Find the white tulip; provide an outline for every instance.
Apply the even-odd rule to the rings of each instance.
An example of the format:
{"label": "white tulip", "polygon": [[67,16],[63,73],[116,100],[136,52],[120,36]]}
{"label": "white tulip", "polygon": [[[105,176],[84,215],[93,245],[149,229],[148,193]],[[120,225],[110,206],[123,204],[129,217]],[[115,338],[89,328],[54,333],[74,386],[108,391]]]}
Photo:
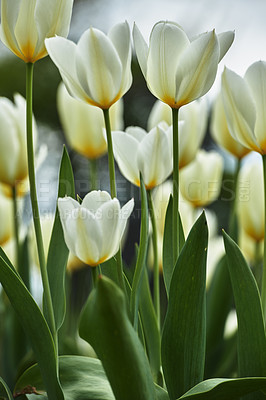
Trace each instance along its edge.
{"label": "white tulip", "polygon": [[135,48],[138,60],[149,89],[155,96],[173,108],[178,108],[202,96],[209,91],[215,79],[219,61],[222,59],[232,44],[234,37],[234,32],[226,32],[216,35],[215,31],[204,33],[198,36],[194,39],[190,40],[180,25],[173,22],[161,21],[154,25],[150,36],[149,47],[135,24],[133,34]]}
{"label": "white tulip", "polygon": [[12,200],[8,198],[1,194],[0,195],[0,246],[2,246],[7,242],[9,241],[13,234],[13,220],[14,216],[13,209]]}
{"label": "white tulip", "polygon": [[67,36],[68,34],[73,4],[73,0],[1,0],[1,39],[6,46],[16,55],[27,63],[33,63],[47,55],[47,53],[44,42],[45,38],[51,37],[56,35]]}
{"label": "white tulip", "polygon": [[131,48],[129,24],[126,22],[115,25],[107,35],[97,29],[91,28],[83,33],[77,45],[71,41],[61,37],[50,38],[45,41],[47,50],[51,58],[60,71],[63,80],[69,92],[72,96],[103,109],[107,109],[124,95],[130,87],[132,82],[131,67]]}
{"label": "white tulip", "polygon": [[148,134],[144,129],[137,127],[128,127],[125,132],[117,131],[112,133],[113,146],[114,150],[114,155],[122,174],[132,183],[138,186],[140,185],[140,172],[141,172],[144,183],[147,189],[151,189],[160,184],[172,173],[172,144],[170,138],[172,128],[167,126],[165,130],[162,124],[152,129]]}
{"label": "white tulip", "polygon": [[132,212],[134,205],[134,200],[132,199],[121,208],[118,199],[112,198],[106,191],[92,191],[85,196],[81,204],[72,198],[68,197],[58,199],[58,206],[66,244],[71,252],[86,264],[93,266],[97,266],[110,258],[116,254],[119,248],[120,242],[125,229],[127,220]]}

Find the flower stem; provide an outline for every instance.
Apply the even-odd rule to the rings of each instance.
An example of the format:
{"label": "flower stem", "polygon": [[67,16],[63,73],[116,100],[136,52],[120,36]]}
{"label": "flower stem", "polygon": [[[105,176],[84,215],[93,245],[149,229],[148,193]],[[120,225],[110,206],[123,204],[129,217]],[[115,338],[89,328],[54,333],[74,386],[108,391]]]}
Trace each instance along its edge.
{"label": "flower stem", "polygon": [[237,159],[237,164],[234,172],[233,179],[233,187],[232,185],[233,198],[231,202],[230,208],[229,225],[229,233],[232,238],[237,242],[238,241],[237,228],[237,221],[236,208],[237,184],[241,163],[241,159]]}
{"label": "flower stem", "polygon": [[[111,126],[110,122],[109,109],[103,109],[104,118],[107,138],[108,154],[109,177],[110,181],[110,186],[111,196],[112,198],[117,197],[116,187],[115,174],[115,166],[113,153],[113,149],[111,131]],[[123,265],[121,248],[120,247],[116,255],[116,257],[118,270],[118,278],[120,287],[124,292],[126,296],[126,290],[125,283],[123,275]]]}
{"label": "flower stem", "polygon": [[30,63],[26,63],[26,116],[27,138],[28,169],[30,188],[30,195],[32,208],[33,218],[38,254],[43,287],[44,300],[45,302],[47,313],[46,311],[47,322],[51,332],[56,350],[57,350],[57,331],[56,331],[54,314],[50,289],[45,259],[43,243],[40,220],[37,196],[35,177],[34,154],[32,123],[32,109],[33,87],[33,68],[34,64]]}
{"label": "flower stem", "polygon": [[179,109],[172,108],[172,112],[173,132],[173,218],[173,227],[172,225],[173,233],[173,259],[175,264],[179,255],[179,222],[178,224],[179,219],[178,215],[179,203],[179,146],[178,117]]}
{"label": "flower stem", "polygon": [[151,190],[147,190],[147,196],[150,218],[151,218],[152,230],[152,234],[153,252],[154,256],[153,271],[153,292],[155,312],[157,317],[158,325],[159,327],[160,325],[160,289],[159,272],[158,249],[157,231],[156,220],[153,203],[152,199]]}
{"label": "flower stem", "polygon": [[90,189],[91,191],[96,190],[98,189],[97,180],[97,159],[91,159],[90,161],[89,159],[90,175]]}
{"label": "flower stem", "polygon": [[16,250],[16,261],[15,265],[20,275],[20,252],[19,233],[19,222],[18,217],[19,219],[18,212],[17,203],[16,186],[13,186],[12,189],[13,210],[14,218],[14,231]]}
{"label": "flower stem", "polygon": [[98,277],[98,271],[97,267],[91,267],[91,274],[93,283],[93,287],[95,288],[97,283]]}
{"label": "flower stem", "polygon": [[265,219],[266,211],[266,155],[262,155],[263,166],[264,182],[264,249],[263,262],[262,283],[261,296],[262,302],[262,306],[264,318],[264,321],[266,321],[266,233],[266,217]]}

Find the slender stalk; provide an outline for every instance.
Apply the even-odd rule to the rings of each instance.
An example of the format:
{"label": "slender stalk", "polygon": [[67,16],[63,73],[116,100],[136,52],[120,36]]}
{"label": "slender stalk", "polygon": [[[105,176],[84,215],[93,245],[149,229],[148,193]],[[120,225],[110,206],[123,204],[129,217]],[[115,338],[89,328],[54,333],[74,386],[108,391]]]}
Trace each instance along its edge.
{"label": "slender stalk", "polygon": [[90,190],[96,190],[98,189],[97,180],[97,159],[91,159],[90,161],[89,159],[90,175]]}
{"label": "slender stalk", "polygon": [[179,146],[178,117],[179,109],[174,109],[173,107],[172,111],[173,133],[173,218],[173,228],[172,226],[173,232],[173,259],[175,263],[179,255],[179,222],[178,224],[179,219],[178,215],[179,205]]}
{"label": "slender stalk", "polygon": [[241,164],[241,159],[237,159],[237,164],[234,172],[233,179],[232,191],[233,197],[231,201],[230,209],[229,224],[229,233],[232,238],[237,242],[238,241],[237,234],[237,226],[236,205],[236,200],[237,192],[236,194],[238,177],[239,173]]}
{"label": "slender stalk", "polygon": [[13,186],[12,189],[13,210],[14,218],[14,231],[16,250],[16,261],[15,265],[16,267],[18,272],[20,273],[20,252],[19,233],[19,219],[18,212],[17,203],[16,186]]}
{"label": "slender stalk", "polygon": [[153,271],[153,293],[155,312],[157,317],[158,325],[159,327],[160,325],[160,288],[159,271],[158,248],[157,229],[156,222],[156,218],[152,199],[151,190],[147,190],[147,197],[149,210],[149,214],[151,219],[152,229],[152,234],[153,252],[154,256]]}
{"label": "slender stalk", "polygon": [[96,286],[96,285],[98,278],[98,271],[97,267],[91,267],[91,273],[93,284],[94,289]]}
{"label": "slender stalk", "polygon": [[32,119],[32,109],[33,87],[33,68],[34,64],[30,63],[26,63],[26,118],[27,136],[27,144],[28,166],[30,189],[30,195],[32,208],[33,218],[38,254],[43,287],[44,299],[46,304],[47,316],[47,322],[53,338],[56,350],[57,350],[57,333],[56,329],[51,295],[46,265],[43,243],[40,220],[35,178],[34,151],[33,142]]}
{"label": "slender stalk", "polygon": [[[103,109],[104,118],[107,138],[108,154],[109,175],[111,196],[113,198],[117,196],[116,188],[115,173],[115,166],[113,153],[113,149],[111,131],[111,126],[110,122],[109,109]],[[116,255],[118,271],[118,278],[120,287],[124,292],[126,295],[126,290],[125,283],[123,275],[123,265],[121,249],[119,249]]]}
{"label": "slender stalk", "polygon": [[[264,321],[266,321],[266,235],[265,233],[264,236],[264,249],[263,262],[262,283],[261,295],[262,305],[264,317]],[[264,184],[264,232],[266,233],[266,155],[262,155],[263,164]]]}

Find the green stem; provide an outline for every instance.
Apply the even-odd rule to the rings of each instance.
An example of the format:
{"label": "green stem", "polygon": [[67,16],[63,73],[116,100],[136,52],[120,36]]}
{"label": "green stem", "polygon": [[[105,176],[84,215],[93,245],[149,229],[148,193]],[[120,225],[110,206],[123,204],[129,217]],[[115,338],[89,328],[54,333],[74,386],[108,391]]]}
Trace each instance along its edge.
{"label": "green stem", "polygon": [[91,159],[89,160],[90,168],[90,189],[91,191],[96,190],[98,189],[97,180],[97,159]]}
{"label": "green stem", "polygon": [[231,202],[230,208],[229,225],[229,234],[236,242],[238,241],[237,234],[237,216],[236,211],[237,202],[236,204],[237,190],[237,185],[238,177],[241,165],[241,159],[237,159],[237,164],[233,175],[233,179],[232,192],[233,198]]}
{"label": "green stem", "polygon": [[153,252],[154,256],[153,271],[153,292],[155,312],[157,317],[158,325],[159,327],[160,325],[160,288],[159,271],[158,248],[156,218],[152,199],[151,190],[147,190],[147,196],[150,218],[151,218],[152,230],[152,234]]}
{"label": "green stem", "polygon": [[16,265],[15,263],[18,272],[19,272],[20,275],[20,252],[19,233],[19,219],[18,212],[17,203],[16,186],[13,186],[12,189],[13,210],[14,218],[14,231],[16,250]]}
{"label": "green stem", "polygon": [[36,187],[35,176],[34,153],[32,123],[32,109],[33,87],[33,68],[34,64],[30,63],[26,63],[26,115],[27,137],[28,170],[30,187],[30,195],[32,208],[33,218],[38,254],[43,287],[43,292],[46,309],[47,322],[53,338],[56,350],[57,352],[57,331],[56,331],[54,314],[50,289],[46,265],[43,242],[41,228],[38,204]]}
{"label": "green stem", "polygon": [[95,288],[97,283],[98,277],[98,271],[97,267],[91,267],[91,274],[93,283],[93,287]]}
{"label": "green stem", "polygon": [[173,132],[173,229],[173,259],[175,264],[179,255],[179,222],[178,224],[179,219],[178,215],[179,205],[179,146],[178,117],[179,109],[172,108],[172,112]]}
{"label": "green stem", "polygon": [[262,305],[264,317],[264,321],[266,321],[266,155],[262,155],[263,164],[264,184],[264,235],[264,249],[263,262],[262,283],[261,295]]}

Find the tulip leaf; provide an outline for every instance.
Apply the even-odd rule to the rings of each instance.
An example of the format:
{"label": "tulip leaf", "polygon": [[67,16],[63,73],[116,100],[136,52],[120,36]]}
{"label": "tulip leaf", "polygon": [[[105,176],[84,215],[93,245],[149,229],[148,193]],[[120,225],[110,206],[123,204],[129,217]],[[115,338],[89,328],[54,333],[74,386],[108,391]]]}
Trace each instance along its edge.
{"label": "tulip leaf", "polygon": [[10,266],[11,262],[6,262],[4,258],[0,255],[0,281],[9,299],[12,306],[16,312],[21,323],[30,341],[33,350],[44,380],[47,391],[51,399],[63,400],[64,398],[62,390],[57,377],[57,364],[55,350],[52,337],[49,329],[41,311],[28,290],[18,275]]}
{"label": "tulip leaf", "polygon": [[[65,291],[65,273],[69,251],[65,243],[58,208],[57,206],[55,217],[49,248],[47,263],[47,268],[52,300],[54,311],[56,327],[57,331],[61,327],[64,320],[66,308]],[[58,197],[70,196],[74,198],[75,196],[75,189],[73,173],[71,163],[66,149],[64,146],[60,167],[59,178]],[[44,312],[46,309],[44,306]]]}
{"label": "tulip leaf", "polygon": [[79,331],[82,338],[91,344],[101,361],[115,396],[116,400],[153,400],[156,398],[155,393],[155,387],[153,381],[149,364],[142,345],[128,317],[125,296],[121,289],[112,281],[108,278],[104,276],[100,276],[95,288],[91,293],[82,311]]}
{"label": "tulip leaf", "polygon": [[223,231],[225,248],[227,257],[227,263],[231,280],[233,291],[238,322],[238,357],[239,373],[241,377],[248,376],[266,376],[266,340],[265,336],[263,314],[259,292],[256,281],[237,244]]}
{"label": "tulip leaf", "polygon": [[9,400],[13,400],[13,397],[11,392],[9,388],[3,379],[0,376],[0,398],[8,399]]}
{"label": "tulip leaf", "polygon": [[232,379],[222,378],[218,378],[206,380],[200,383],[191,389],[186,393],[178,399],[191,400],[238,400],[241,396],[261,390],[266,390],[266,378],[254,377],[248,377],[246,378],[240,378]]}
{"label": "tulip leaf", "polygon": [[[173,196],[170,195],[166,214],[165,221],[164,233],[163,246],[163,274],[167,295],[169,295],[170,284],[174,268],[173,254],[172,225],[173,200]],[[179,213],[179,225],[178,223],[179,231],[179,246],[180,252],[183,247],[185,240],[181,219]]]}
{"label": "tulip leaf", "polygon": [[192,228],[178,259],[172,276],[169,294],[169,301],[168,308],[163,329],[162,342],[162,365],[166,384],[170,399],[175,400],[184,393],[203,379],[205,356],[206,322],[206,261],[208,238],[208,231],[206,219],[203,212]]}
{"label": "tulip leaf", "polygon": [[137,256],[137,261],[132,283],[132,288],[130,302],[130,308],[133,320],[133,325],[137,331],[138,317],[138,313],[139,299],[141,287],[141,282],[142,280],[146,257],[148,244],[148,234],[149,220],[148,203],[146,191],[144,183],[141,174],[140,175],[141,203],[141,218],[140,241]]}
{"label": "tulip leaf", "polygon": [[147,271],[145,270],[143,276],[141,288],[140,301],[140,313],[144,335],[146,348],[150,364],[154,379],[156,381],[158,380],[160,373],[161,359],[160,352],[160,334],[157,320],[154,308],[150,290]]}
{"label": "tulip leaf", "polygon": [[102,274],[108,277],[112,280],[118,285],[119,285],[119,281],[117,269],[117,262],[115,257],[112,257],[112,258],[101,264],[101,266],[100,266]]}

